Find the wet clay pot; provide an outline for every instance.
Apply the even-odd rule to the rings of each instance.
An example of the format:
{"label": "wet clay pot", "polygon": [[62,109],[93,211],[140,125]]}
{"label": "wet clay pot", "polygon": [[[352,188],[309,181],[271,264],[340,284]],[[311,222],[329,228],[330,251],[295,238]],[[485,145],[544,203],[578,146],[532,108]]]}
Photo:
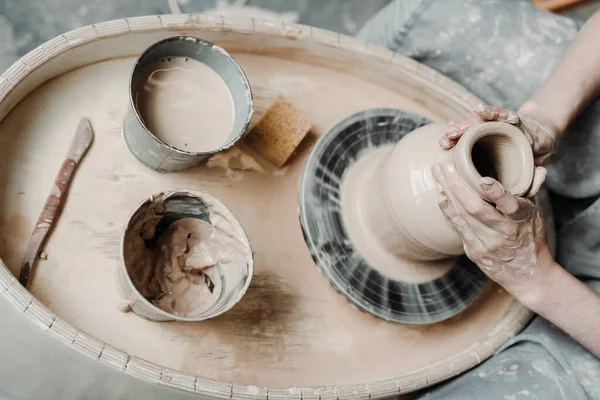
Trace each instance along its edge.
{"label": "wet clay pot", "polygon": [[484,198],[484,194],[479,185],[480,178],[487,176],[495,178],[513,195],[524,195],[532,185],[535,165],[531,147],[526,137],[517,127],[501,122],[487,122],[471,126],[452,150],[443,150],[438,143],[447,124],[434,123],[420,127],[407,135],[392,148],[379,150],[362,158],[348,175],[349,183],[353,189],[346,192],[354,199],[345,199],[354,205],[351,216],[345,213],[350,230],[354,232],[353,242],[360,242],[359,247],[381,250],[403,259],[426,261],[464,254],[462,240],[443,215],[438,205],[440,189],[431,172],[431,168],[435,163],[453,162],[464,181]]}

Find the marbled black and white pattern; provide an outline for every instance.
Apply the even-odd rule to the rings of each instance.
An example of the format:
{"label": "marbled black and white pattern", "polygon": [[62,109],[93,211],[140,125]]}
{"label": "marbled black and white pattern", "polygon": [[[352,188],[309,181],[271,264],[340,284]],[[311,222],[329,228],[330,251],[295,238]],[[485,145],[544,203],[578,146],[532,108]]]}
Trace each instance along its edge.
{"label": "marbled black and white pattern", "polygon": [[433,323],[450,317],[464,309],[480,294],[487,279],[483,273],[465,257],[459,258],[455,266],[439,278],[423,283],[412,283],[391,279],[379,272],[365,261],[349,238],[341,213],[340,190],[344,175],[355,162],[372,149],[397,143],[407,134],[419,127],[432,122],[425,118],[397,109],[373,109],[356,113],[346,118],[335,126],[315,144],[307,161],[301,178],[299,204],[300,218],[304,236],[314,261],[333,287],[359,309],[389,321],[413,324]]}

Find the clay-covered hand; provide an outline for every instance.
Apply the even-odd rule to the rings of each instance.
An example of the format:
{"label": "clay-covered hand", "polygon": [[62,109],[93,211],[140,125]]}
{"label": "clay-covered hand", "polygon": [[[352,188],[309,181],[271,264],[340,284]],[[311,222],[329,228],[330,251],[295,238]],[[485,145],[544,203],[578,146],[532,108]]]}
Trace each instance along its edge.
{"label": "clay-covered hand", "polygon": [[439,142],[444,149],[449,149],[453,147],[468,127],[476,123],[482,122],[495,121],[505,122],[516,126],[521,129],[528,139],[532,147],[534,153],[536,165],[543,165],[548,158],[554,153],[559,135],[558,131],[552,122],[538,110],[529,110],[527,105],[517,114],[499,107],[480,104],[478,104],[473,108],[474,114],[460,121],[450,123]]}
{"label": "clay-covered hand", "polygon": [[475,263],[492,279],[504,286],[508,290],[524,283],[534,272],[539,265],[547,265],[552,258],[546,239],[543,221],[536,205],[528,199],[513,196],[508,192],[494,179],[487,177],[481,179],[480,186],[494,204],[488,203],[464,182],[451,162],[446,164],[433,166],[432,173],[443,191],[438,204],[446,218],[463,239],[465,253]]}

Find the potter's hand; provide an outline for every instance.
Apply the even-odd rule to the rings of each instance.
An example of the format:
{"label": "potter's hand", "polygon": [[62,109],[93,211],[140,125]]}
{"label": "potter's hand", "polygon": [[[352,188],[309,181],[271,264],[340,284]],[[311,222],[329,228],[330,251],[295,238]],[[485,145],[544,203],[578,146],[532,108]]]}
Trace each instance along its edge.
{"label": "potter's hand", "polygon": [[495,121],[505,122],[517,126],[526,136],[531,144],[535,158],[536,165],[543,165],[546,160],[552,155],[555,149],[558,136],[557,130],[551,122],[539,110],[527,109],[528,105],[521,109],[520,113],[516,114],[502,108],[493,106],[487,106],[479,104],[474,107],[474,114],[463,120],[456,122],[451,122],[439,142],[444,149],[449,149],[453,147],[468,127],[476,123],[482,122]]}
{"label": "potter's hand", "polygon": [[[513,196],[508,192],[494,179],[487,177],[481,179],[480,185],[494,205],[487,202],[464,182],[452,163],[433,166],[432,173],[443,190],[438,204],[444,215],[454,228],[462,237],[466,255],[474,262],[492,279],[509,289],[515,285],[520,285],[530,277],[538,266],[547,264],[548,258],[552,259],[545,237],[545,227],[536,205],[528,199]],[[541,259],[545,262],[540,264]]]}

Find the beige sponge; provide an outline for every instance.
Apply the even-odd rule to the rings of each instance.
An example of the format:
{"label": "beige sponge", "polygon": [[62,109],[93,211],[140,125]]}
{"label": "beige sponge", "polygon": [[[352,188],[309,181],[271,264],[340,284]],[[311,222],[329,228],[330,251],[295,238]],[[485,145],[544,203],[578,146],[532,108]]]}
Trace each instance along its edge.
{"label": "beige sponge", "polygon": [[277,96],[271,105],[267,108],[262,116],[246,136],[245,140],[251,147],[277,167],[282,167],[287,161],[300,143],[310,130],[312,126],[311,120],[302,112],[296,108],[281,96]]}

